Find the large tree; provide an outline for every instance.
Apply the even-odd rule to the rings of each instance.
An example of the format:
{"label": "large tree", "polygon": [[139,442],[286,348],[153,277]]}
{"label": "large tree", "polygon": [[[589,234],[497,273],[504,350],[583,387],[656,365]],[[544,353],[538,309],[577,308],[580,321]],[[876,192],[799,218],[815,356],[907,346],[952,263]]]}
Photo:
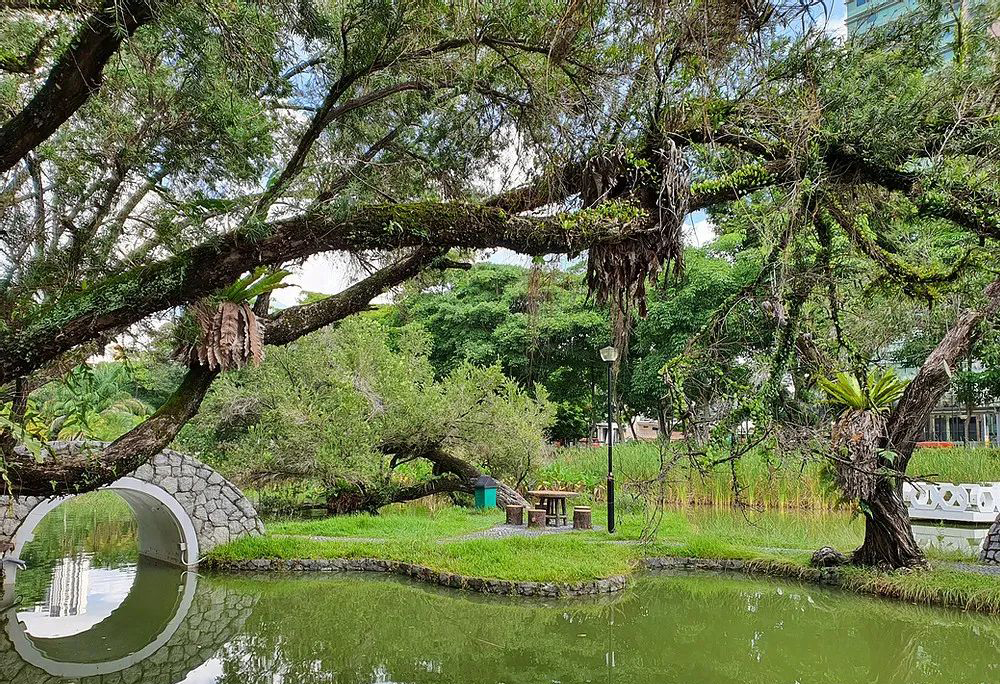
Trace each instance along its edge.
{"label": "large tree", "polygon": [[[226,375],[215,384],[201,412],[179,438],[180,446],[256,488],[284,482],[315,486],[331,512],[376,511],[384,505],[449,492],[472,493],[474,481],[485,472],[505,482],[519,483],[538,460],[551,411],[543,396],[533,400],[495,365],[460,364],[438,380],[429,359],[430,337],[417,325],[394,331],[366,317],[353,317],[334,329],[308,335],[291,348],[273,350],[266,364]],[[525,500],[507,485],[498,487],[498,502],[526,504]]]}
{"label": "large tree", "polygon": [[[832,246],[844,241],[910,294],[923,295],[957,265],[951,260],[918,269],[900,255],[915,236],[950,230],[957,246],[987,257],[1000,229],[996,175],[996,59],[988,40],[963,46],[961,64],[940,64],[935,19],[840,44],[817,30],[789,39],[781,24],[802,10],[774,3],[575,3],[546,5],[510,0],[499,4],[350,2],[278,4],[194,2],[99,5],[81,19],[77,3],[5,10],[19,69],[3,71],[5,173],[1,190],[4,286],[0,312],[0,378],[12,399],[6,429],[13,435],[25,393],[38,375],[141,321],[186,305],[235,312],[219,294],[254,267],[287,264],[321,251],[344,251],[384,265],[354,290],[271,317],[258,305],[265,341],[281,345],[366,306],[370,298],[429,266],[449,249],[503,247],[531,254],[588,252],[588,282],[600,302],[609,297],[621,313],[643,308],[647,282],[682,266],[681,223],[688,212],[726,205],[742,211],[750,194],[767,197],[773,212],[759,225],[763,282],[773,285],[780,329],[766,402],[775,405],[811,281],[797,275],[827,268]],[[166,445],[195,410],[220,368],[197,361],[172,398],[157,413],[86,464],[7,453],[5,486],[18,494],[75,491],[107,482]],[[510,156],[531,160],[531,179],[517,187],[493,186]],[[64,103],[52,95],[64,88],[76,94]]]}
{"label": "large tree", "polygon": [[[16,148],[4,183],[4,261],[0,373],[12,402],[6,427],[12,435],[34,376],[71,355],[85,356],[103,341],[145,318],[208,298],[223,310],[218,294],[251,268],[285,264],[318,252],[341,250],[387,265],[344,294],[270,316],[258,305],[265,343],[283,344],[366,306],[370,299],[429,265],[451,248],[505,247],[531,254],[596,250],[595,285],[605,294],[627,279],[644,279],[672,257],[680,209],[739,195],[740,187],[658,198],[645,193],[630,146],[682,180],[679,142],[647,142],[643,129],[605,114],[613,110],[647,119],[645,96],[663,80],[661,43],[672,45],[671,74],[710,56],[705,73],[756,47],[755,35],[780,15],[739,9],[717,29],[699,26],[697,4],[642,13],[628,2],[543,8],[515,1],[492,6],[421,3],[246,4],[217,3],[146,4],[131,23],[113,15],[119,4],[96,8],[102,18],[77,20],[77,5],[8,9],[13,34],[42,50],[30,69],[6,75]],[[45,457],[39,463],[7,450],[7,487],[18,493],[76,491],[105,483],[163,447],[193,413],[219,369],[199,358],[170,400],[154,415],[87,464]],[[118,41],[103,42],[85,97],[70,101],[68,113],[19,136],[20,122],[72,79],[58,65],[77,58],[95,26],[106,26]],[[499,158],[518,144],[537,156],[535,181],[485,197],[482,188],[496,176]],[[584,207],[562,213],[532,211],[582,194]],[[61,41],[40,39],[53,20]],[[30,96],[49,57],[54,65]],[[672,219],[651,213],[661,203]]]}

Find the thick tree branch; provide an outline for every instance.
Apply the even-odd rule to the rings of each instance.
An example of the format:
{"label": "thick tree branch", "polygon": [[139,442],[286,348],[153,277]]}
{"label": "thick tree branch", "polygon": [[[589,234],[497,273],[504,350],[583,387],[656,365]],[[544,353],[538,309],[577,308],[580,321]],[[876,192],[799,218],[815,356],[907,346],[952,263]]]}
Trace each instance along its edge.
{"label": "thick tree branch", "polygon": [[980,334],[980,323],[996,315],[1000,308],[1000,281],[995,281],[985,289],[986,301],[982,307],[964,312],[924,362],[889,417],[887,431],[890,446],[899,456],[896,465],[901,472],[905,472],[908,461],[913,452],[917,438],[926,424],[927,418],[948,388],[954,371],[959,361],[967,355]]}
{"label": "thick tree branch", "polygon": [[[428,444],[416,445],[400,442],[380,444],[379,450],[387,454],[394,454],[399,462],[421,459],[429,460],[434,466],[434,475],[453,475],[465,483],[466,487],[463,491],[471,492],[473,482],[484,473],[477,466],[450,453],[438,444]],[[497,490],[497,501],[500,506],[515,505],[530,506],[521,494],[508,485],[498,481]]]}
{"label": "thick tree branch", "polygon": [[[110,483],[133,470],[169,445],[187,421],[195,415],[219,371],[195,366],[190,369],[178,388],[163,406],[147,420],[102,450],[74,455],[51,455],[39,464],[24,450],[18,449],[8,463],[8,473],[16,495],[51,495],[76,493],[93,489]],[[287,309],[265,326],[265,343],[269,345],[287,344],[319,328],[366,309],[373,298],[410,278],[443,253],[431,247],[422,247],[413,253],[378,271],[342,292],[315,303]]]}
{"label": "thick tree branch", "polygon": [[172,258],[131,270],[50,303],[16,329],[0,333],[0,385],[36,369],[52,358],[110,328],[131,324],[150,314],[193,301],[222,288],[255,266],[279,264],[326,251],[391,250],[401,248],[427,246],[443,249],[504,247],[527,254],[577,253],[599,243],[616,243],[650,229],[644,222],[622,223],[595,215],[583,215],[564,222],[561,217],[519,217],[500,209],[465,203],[426,203],[369,206],[346,216],[334,216],[322,210],[273,223],[266,237],[255,240],[239,230],[192,248]]}
{"label": "thick tree branch", "polygon": [[39,463],[22,448],[17,448],[7,464],[7,475],[13,487],[13,492],[0,490],[3,494],[47,496],[74,494],[92,490],[112,482],[133,470],[167,446],[187,421],[197,413],[202,401],[219,371],[196,366],[190,369],[178,388],[163,406],[144,422],[101,450],[83,450],[74,454],[47,454]]}
{"label": "thick tree branch", "polygon": [[282,345],[368,307],[373,298],[416,275],[446,251],[425,245],[393,264],[382,269],[340,293],[310,304],[291,307],[283,310],[265,324],[265,343],[273,345]]}
{"label": "thick tree branch", "polygon": [[84,104],[93,92],[100,88],[104,68],[126,38],[131,37],[138,28],[152,21],[154,14],[153,7],[157,0],[107,0],[98,10],[84,19],[81,27],[68,48],[58,57],[45,82],[25,108],[0,127],[0,171],[10,170],[29,152],[50,136]]}

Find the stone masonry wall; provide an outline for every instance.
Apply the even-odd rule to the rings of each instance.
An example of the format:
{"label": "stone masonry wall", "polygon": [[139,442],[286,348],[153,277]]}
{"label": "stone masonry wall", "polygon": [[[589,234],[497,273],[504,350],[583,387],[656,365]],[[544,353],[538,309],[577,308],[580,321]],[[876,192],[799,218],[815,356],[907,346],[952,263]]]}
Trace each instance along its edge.
{"label": "stone masonry wall", "polygon": [[[208,466],[188,456],[168,448],[127,476],[159,487],[176,499],[190,517],[199,543],[199,553],[203,555],[215,547],[244,536],[256,536],[264,533],[264,527],[253,506],[238,488]],[[8,497],[0,497],[0,555],[7,542],[11,542],[30,511],[47,499],[40,497],[22,497],[11,502]],[[51,447],[58,453],[79,453],[87,449],[101,449],[105,444],[97,442],[70,441],[50,443]]]}
{"label": "stone masonry wall", "polygon": [[983,542],[980,559],[983,563],[990,564],[1000,564],[1000,517],[990,528]]}

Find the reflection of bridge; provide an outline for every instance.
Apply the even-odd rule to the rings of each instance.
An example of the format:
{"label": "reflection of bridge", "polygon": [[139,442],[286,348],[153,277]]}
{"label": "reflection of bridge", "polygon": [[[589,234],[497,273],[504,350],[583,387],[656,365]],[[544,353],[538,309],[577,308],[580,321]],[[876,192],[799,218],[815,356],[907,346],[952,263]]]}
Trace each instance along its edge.
{"label": "reflection of bridge", "polygon": [[[165,450],[130,474],[112,483],[108,488],[119,494],[131,507],[137,519],[140,554],[176,565],[193,566],[204,553],[217,546],[242,536],[262,534],[263,526],[252,505],[236,487],[208,466],[177,452]],[[69,497],[24,497],[12,501],[0,496],[0,549],[8,542],[14,547],[7,557],[17,559],[40,521]],[[79,454],[103,448],[102,442],[53,442],[49,445],[58,453]],[[5,584],[13,584],[13,565],[7,564]]]}
{"label": "reflection of bridge", "polygon": [[85,684],[116,684],[120,683],[171,684],[181,681],[193,670],[205,664],[240,630],[255,601],[252,596],[199,582],[196,574],[182,569],[143,561],[139,566],[131,592],[118,608],[108,617],[84,632],[64,637],[46,637],[29,634],[12,607],[0,617],[0,672],[5,678],[1,681],[22,684],[54,684],[68,679]]}

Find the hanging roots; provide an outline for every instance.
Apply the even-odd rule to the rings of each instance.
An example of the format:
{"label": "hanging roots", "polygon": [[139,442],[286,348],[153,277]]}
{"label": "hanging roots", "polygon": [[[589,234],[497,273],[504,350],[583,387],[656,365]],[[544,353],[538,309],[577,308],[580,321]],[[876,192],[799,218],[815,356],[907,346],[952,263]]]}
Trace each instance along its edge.
{"label": "hanging roots", "polygon": [[868,410],[849,410],[835,423],[832,436],[834,445],[846,459],[834,461],[836,480],[847,498],[866,500],[872,497],[877,482],[879,463],[879,442],[886,432],[886,417],[883,412]]}
{"label": "hanging roots", "polygon": [[680,149],[668,139],[660,148],[652,152],[652,161],[630,162],[621,155],[614,157],[605,156],[592,161],[585,173],[582,196],[585,206],[591,206],[605,200],[626,197],[636,200],[651,221],[650,230],[616,243],[607,243],[595,246],[590,250],[588,262],[588,287],[600,304],[614,297],[622,311],[627,312],[632,302],[636,303],[642,316],[646,314],[646,283],[655,281],[663,269],[671,267],[675,275],[679,275],[683,267],[683,248],[682,223],[687,214],[690,195],[687,166]]}
{"label": "hanging roots", "polygon": [[243,367],[249,363],[259,364],[263,359],[263,327],[247,302],[236,302],[223,300],[217,306],[204,302],[195,303],[190,309],[200,329],[198,342],[182,345],[175,353],[176,357],[192,366],[201,365],[211,370],[220,369],[224,371]]}

